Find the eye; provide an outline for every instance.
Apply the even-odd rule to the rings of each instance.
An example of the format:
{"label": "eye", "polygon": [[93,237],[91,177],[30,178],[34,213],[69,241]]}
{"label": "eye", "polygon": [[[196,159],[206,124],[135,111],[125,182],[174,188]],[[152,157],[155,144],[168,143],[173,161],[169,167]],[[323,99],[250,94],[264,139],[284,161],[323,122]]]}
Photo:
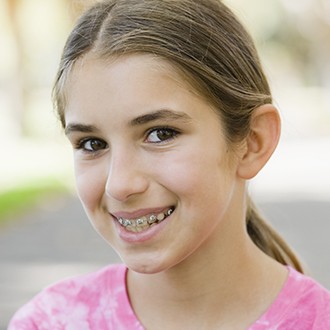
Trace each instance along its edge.
{"label": "eye", "polygon": [[108,146],[106,142],[102,140],[94,138],[88,138],[81,140],[78,144],[78,149],[83,149],[84,151],[91,152],[96,152],[107,148],[107,146]]}
{"label": "eye", "polygon": [[160,128],[156,128],[149,130],[148,134],[147,135],[146,142],[153,143],[160,143],[165,142],[169,140],[173,139],[180,133],[174,129],[166,127],[162,127]]}

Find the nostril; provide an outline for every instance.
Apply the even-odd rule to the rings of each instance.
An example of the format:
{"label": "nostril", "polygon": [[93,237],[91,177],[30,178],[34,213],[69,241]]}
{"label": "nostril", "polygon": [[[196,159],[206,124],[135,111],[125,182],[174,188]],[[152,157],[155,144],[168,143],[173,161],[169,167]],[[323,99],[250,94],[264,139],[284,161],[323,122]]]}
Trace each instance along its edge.
{"label": "nostril", "polygon": [[139,173],[135,170],[131,168],[126,170],[125,172],[125,168],[118,170],[112,168],[110,173],[108,175],[106,183],[105,190],[106,195],[114,199],[122,202],[125,201],[133,195],[144,193],[148,188],[149,185],[148,180],[144,175]]}

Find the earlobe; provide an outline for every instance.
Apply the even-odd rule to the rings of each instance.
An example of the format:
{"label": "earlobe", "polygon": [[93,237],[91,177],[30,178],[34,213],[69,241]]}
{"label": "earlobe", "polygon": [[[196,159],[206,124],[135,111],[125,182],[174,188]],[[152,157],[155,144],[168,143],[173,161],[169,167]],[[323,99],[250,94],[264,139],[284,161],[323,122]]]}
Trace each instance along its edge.
{"label": "earlobe", "polygon": [[239,163],[237,173],[240,178],[248,180],[254,177],[263,167],[267,162],[275,150],[279,140],[281,128],[281,123],[279,114],[276,108],[272,104],[267,104],[259,107],[255,110],[251,118],[250,131],[249,135],[246,138],[244,151]]}

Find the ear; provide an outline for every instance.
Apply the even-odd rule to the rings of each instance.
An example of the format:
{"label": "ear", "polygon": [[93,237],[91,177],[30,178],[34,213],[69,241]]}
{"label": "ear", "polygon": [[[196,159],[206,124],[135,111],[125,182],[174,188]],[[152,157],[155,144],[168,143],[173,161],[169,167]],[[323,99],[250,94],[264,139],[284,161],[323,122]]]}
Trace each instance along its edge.
{"label": "ear", "polygon": [[247,180],[253,178],[263,167],[267,162],[275,150],[279,140],[281,129],[281,123],[279,114],[276,108],[270,104],[266,104],[255,109],[251,119],[250,128],[250,132],[246,139],[241,158],[238,166],[237,173],[239,177]]}

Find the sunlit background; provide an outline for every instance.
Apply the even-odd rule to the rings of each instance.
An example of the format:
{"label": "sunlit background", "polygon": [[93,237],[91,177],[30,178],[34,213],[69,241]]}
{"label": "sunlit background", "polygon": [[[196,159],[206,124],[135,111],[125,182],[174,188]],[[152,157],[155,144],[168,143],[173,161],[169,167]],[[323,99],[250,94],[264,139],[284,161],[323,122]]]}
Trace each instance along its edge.
{"label": "sunlit background", "polygon": [[[261,202],[286,202],[302,200],[330,202],[330,12],[330,0],[226,0],[242,20],[254,37],[263,63],[272,88],[275,102],[281,113],[283,124],[282,138],[279,147],[270,162],[250,186],[252,195]],[[8,229],[10,221],[14,221],[27,211],[26,204],[33,205],[35,196],[74,192],[74,187],[70,146],[65,140],[59,123],[52,109],[51,90],[59,59],[65,39],[77,15],[92,1],[56,0],[1,0],[0,5],[0,163],[0,233]],[[43,208],[50,208],[50,201],[45,198]]]}

